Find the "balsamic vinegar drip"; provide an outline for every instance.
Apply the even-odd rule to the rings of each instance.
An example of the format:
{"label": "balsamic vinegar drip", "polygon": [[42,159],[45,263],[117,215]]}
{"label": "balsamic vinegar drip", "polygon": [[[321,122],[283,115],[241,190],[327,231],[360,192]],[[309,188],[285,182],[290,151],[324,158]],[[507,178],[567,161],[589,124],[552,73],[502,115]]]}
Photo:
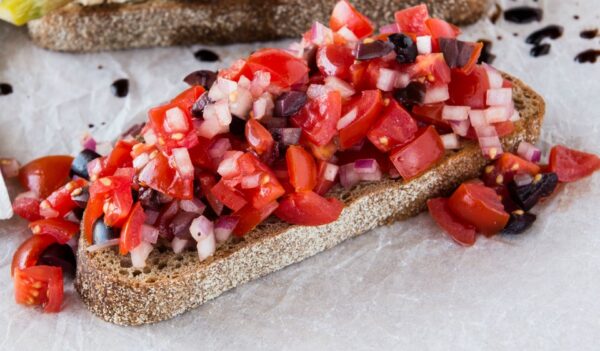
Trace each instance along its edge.
{"label": "balsamic vinegar drip", "polygon": [[600,50],[589,49],[580,53],[575,57],[575,61],[576,61],[580,63],[595,63],[600,55]]}
{"label": "balsamic vinegar drip", "polygon": [[494,12],[490,15],[490,21],[494,24],[496,23],[502,13],[502,9],[499,4],[496,3]]}
{"label": "balsamic vinegar drip", "polygon": [[590,30],[585,30],[580,32],[580,37],[586,39],[591,39],[595,38],[598,34],[598,29],[592,29]]}
{"label": "balsamic vinegar drip", "polygon": [[562,36],[564,29],[562,26],[554,25],[549,25],[532,33],[526,38],[526,42],[530,44],[539,45],[543,39],[547,38],[556,39]]}
{"label": "balsamic vinegar drip", "polygon": [[200,61],[203,62],[214,62],[219,60],[220,59],[218,55],[214,52],[210,50],[206,49],[200,49],[194,53],[195,58]]}
{"label": "balsamic vinegar drip", "polygon": [[492,43],[491,41],[483,39],[481,39],[477,41],[480,42],[484,45],[483,46],[478,61],[479,64],[484,62],[490,64],[492,64],[494,60],[496,57],[495,55],[491,53]]}
{"label": "balsamic vinegar drip", "polygon": [[0,83],[0,96],[4,95],[8,95],[12,93],[13,91],[13,89],[11,85],[7,83]]}
{"label": "balsamic vinegar drip", "polygon": [[122,98],[127,96],[129,91],[129,81],[126,79],[118,79],[112,83],[111,88],[112,93],[117,97]]}
{"label": "balsamic vinegar drip", "polygon": [[530,51],[530,55],[534,57],[536,57],[546,55],[549,53],[551,47],[550,44],[543,44],[539,45],[535,45]]}
{"label": "balsamic vinegar drip", "polygon": [[509,9],[504,12],[504,19],[510,22],[523,24],[541,20],[543,16],[543,10],[539,8],[535,8],[526,6],[520,6]]}

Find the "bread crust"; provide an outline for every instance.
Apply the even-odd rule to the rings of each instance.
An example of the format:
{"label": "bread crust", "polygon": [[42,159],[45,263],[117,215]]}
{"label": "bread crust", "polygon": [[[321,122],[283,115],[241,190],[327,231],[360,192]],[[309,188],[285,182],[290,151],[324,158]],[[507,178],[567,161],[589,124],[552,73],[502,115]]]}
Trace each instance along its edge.
{"label": "bread crust", "polygon": [[[95,314],[106,321],[122,325],[136,325],[159,322],[171,318],[196,307],[234,287],[278,270],[333,247],[342,242],[376,227],[413,216],[425,209],[427,199],[448,194],[463,181],[478,176],[487,162],[482,156],[479,147],[472,141],[459,151],[450,153],[436,166],[421,176],[408,182],[387,179],[380,182],[362,184],[348,191],[336,186],[331,195],[343,200],[346,206],[338,220],[330,224],[316,227],[291,225],[274,220],[269,220],[237,242],[231,242],[216,251],[215,256],[203,262],[199,262],[196,251],[192,250],[177,255],[168,250],[161,252],[155,249],[148,259],[148,266],[143,270],[132,269],[129,257],[119,256],[116,250],[109,249],[94,253],[87,253],[85,240],[80,238],[75,286],[87,307]],[[521,120],[517,122],[515,132],[502,139],[505,149],[514,151],[520,141],[537,142],[545,110],[544,99],[516,78],[505,75],[512,82],[515,106],[521,115]]]}
{"label": "bread crust", "polygon": [[[266,41],[287,37],[295,37],[304,32],[316,20],[326,23],[336,0],[229,0],[148,0],[141,3],[134,3],[85,6],[72,3],[39,19],[29,23],[29,34],[37,45],[51,50],[77,52],[87,52],[158,46],[188,45],[197,43],[210,44],[226,44],[236,42]],[[393,13],[399,9],[422,3],[427,4],[432,16],[444,19],[456,24],[470,24],[480,18],[487,8],[487,0],[354,0],[353,4],[368,17],[376,20],[378,25],[393,22]]]}

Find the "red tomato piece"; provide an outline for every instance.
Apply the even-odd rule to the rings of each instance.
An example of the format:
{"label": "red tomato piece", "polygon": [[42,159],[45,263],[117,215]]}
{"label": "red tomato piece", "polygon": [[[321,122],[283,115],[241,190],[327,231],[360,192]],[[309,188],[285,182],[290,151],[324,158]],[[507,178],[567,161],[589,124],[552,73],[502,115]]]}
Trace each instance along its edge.
{"label": "red tomato piece", "polygon": [[317,186],[312,190],[319,195],[324,195],[332,188],[336,181],[332,181],[325,179],[324,175],[328,164],[328,162],[320,160],[318,164]]}
{"label": "red tomato piece", "polygon": [[204,87],[200,86],[192,86],[181,93],[177,96],[171,100],[171,103],[175,104],[184,110],[190,113],[192,108],[194,104],[198,99],[205,91]]}
{"label": "red tomato piece", "polygon": [[91,202],[102,204],[102,211],[104,214],[104,221],[107,226],[116,227],[122,227],[127,218],[133,205],[133,199],[131,190],[132,184],[132,180],[127,177],[113,176],[109,177],[104,177],[92,183],[89,189],[90,197],[88,204],[88,208]]}
{"label": "red tomato piece", "polygon": [[11,267],[11,275],[14,275],[16,269],[24,269],[36,265],[39,258],[44,251],[51,245],[57,242],[56,238],[50,235],[35,235],[30,237],[22,243],[16,251],[13,256]]}
{"label": "red tomato piece", "polygon": [[[362,61],[356,62],[350,66],[349,71],[350,69],[350,74],[351,78],[350,80],[354,88],[358,90],[362,90],[367,89],[364,82],[365,80],[365,73],[370,62],[373,61],[378,61],[376,60],[372,60],[368,61]],[[375,83],[376,85],[376,80]]]}
{"label": "red tomato piece", "polygon": [[141,244],[142,240],[142,233],[141,235],[142,226],[145,222],[146,216],[140,202],[137,202],[131,211],[121,231],[119,242],[119,251],[122,256],[134,249]]}
{"label": "red tomato piece", "polygon": [[17,269],[14,276],[15,297],[16,303],[30,306],[41,305],[45,313],[55,313],[60,311],[63,299],[63,279],[61,267],[43,266],[35,266],[22,269]]}
{"label": "red tomato piece", "polygon": [[363,159],[367,159],[374,158],[378,163],[382,172],[386,173],[393,167],[389,155],[383,152],[378,149],[371,143],[365,142],[361,149],[350,149],[337,153],[338,160],[337,164],[342,165],[355,162],[356,160]]}
{"label": "red tomato piece", "polygon": [[411,65],[408,71],[412,79],[424,78],[428,83],[437,85],[440,84],[448,84],[451,80],[451,71],[444,58],[442,53],[432,53],[431,54],[421,55],[417,56],[415,64]]}
{"label": "red tomato piece", "polygon": [[258,121],[254,119],[250,119],[246,124],[245,129],[245,133],[246,139],[252,148],[260,155],[261,155],[272,150],[274,144],[274,140],[271,133]]}
{"label": "red tomato piece", "polygon": [[449,96],[448,105],[469,106],[475,109],[482,109],[486,107],[485,102],[487,90],[490,88],[485,69],[481,66],[477,65],[470,74],[465,74],[456,69],[452,70],[451,79],[449,86]]}
{"label": "red tomato piece", "polygon": [[463,183],[451,196],[448,201],[448,205],[453,214],[462,221],[471,224],[476,227],[478,231],[488,236],[494,235],[503,229],[506,225],[509,219],[509,214],[504,211],[503,205],[495,191],[481,184],[473,183]]}
{"label": "red tomato piece", "polygon": [[250,70],[253,74],[258,71],[265,71],[271,73],[271,83],[282,88],[288,88],[294,84],[308,79],[309,68],[304,60],[297,58],[285,51],[280,49],[262,49],[253,53],[248,59],[247,63]]}
{"label": "red tomato piece", "polygon": [[200,168],[214,172],[216,172],[218,165],[209,154],[209,150],[214,140],[207,139],[202,137],[198,137],[198,144],[192,148],[188,149],[189,155],[193,165]]}
{"label": "red tomato piece", "polygon": [[[157,147],[168,154],[174,148],[184,147],[188,149],[192,148],[198,144],[198,136],[191,126],[193,125],[190,113],[189,111],[182,108],[176,103],[170,102],[170,103],[150,109],[148,113],[149,117],[149,125],[158,137]],[[173,109],[178,110],[177,115],[181,114],[184,121],[184,125],[188,125],[188,130],[184,131],[168,132],[165,128],[166,112]]]}
{"label": "red tomato piece", "polygon": [[338,148],[336,144],[333,140],[328,144],[319,146],[313,143],[302,136],[301,140],[301,144],[310,149],[314,157],[318,160],[322,160],[326,161],[331,159],[334,155],[337,152]]}
{"label": "red tomato piece", "polygon": [[153,189],[178,199],[191,199],[193,196],[193,180],[189,179],[182,179],[176,170],[170,166],[169,161],[161,152],[158,152],[142,170],[138,175],[138,180],[143,186],[147,186]]}
{"label": "red tomato piece", "polygon": [[222,180],[212,187],[210,192],[216,199],[227,207],[233,210],[233,211],[237,211],[246,206],[247,202],[244,196],[241,192],[234,188],[233,188],[226,184],[226,181]]}
{"label": "red tomato piece", "polygon": [[103,213],[103,202],[101,198],[94,198],[90,197],[83,215],[82,220],[82,226],[83,234],[88,244],[92,244],[93,238],[93,228],[95,223],[98,219],[102,217]]}
{"label": "red tomato piece", "polygon": [[202,194],[206,199],[213,210],[217,215],[220,215],[223,209],[224,205],[211,193],[210,189],[217,183],[216,178],[213,174],[207,172],[203,172],[199,174],[198,173],[197,178],[199,181]]}
{"label": "red tomato piece", "polygon": [[261,208],[269,204],[285,194],[285,190],[278,180],[274,173],[255,156],[251,153],[246,153],[238,159],[238,164],[243,176],[259,175],[259,186],[254,188],[246,189],[241,189],[245,196],[245,197],[252,206],[256,208]]}
{"label": "red tomato piece", "polygon": [[464,246],[471,246],[475,243],[476,235],[475,226],[461,222],[450,210],[448,204],[448,199],[444,198],[435,198],[427,201],[427,205],[431,216],[438,225],[441,228],[456,242]]}
{"label": "red tomato piece", "polygon": [[246,61],[242,59],[237,59],[239,60],[234,61],[230,67],[226,69],[219,70],[218,76],[229,80],[238,81],[241,76],[244,76],[252,80],[253,75],[252,72],[248,66]]}
{"label": "red tomato piece", "polygon": [[261,223],[267,218],[275,211],[279,204],[274,201],[259,209],[252,206],[248,205],[235,212],[233,215],[234,217],[238,218],[238,223],[235,228],[233,232],[235,236],[241,237],[243,236],[252,230],[259,224]]}
{"label": "red tomato piece", "polygon": [[60,218],[51,218],[49,219],[44,219],[33,222],[29,224],[29,227],[32,231],[34,235],[49,235],[55,238],[57,242],[61,244],[65,244],[74,236],[79,232],[79,224]]}
{"label": "red tomato piece", "polygon": [[421,131],[413,141],[405,145],[391,151],[390,158],[400,175],[406,180],[411,179],[423,173],[430,168],[439,160],[444,156],[445,150],[441,139],[433,126],[429,126]]}
{"label": "red tomato piece", "polygon": [[68,181],[73,157],[69,156],[48,156],[36,159],[23,166],[19,171],[19,181],[23,187],[34,192],[39,198],[45,198]]}
{"label": "red tomato piece", "polygon": [[379,116],[379,114],[384,105],[382,96],[380,90],[365,90],[367,91],[362,91],[360,96],[357,96],[350,100],[348,104],[343,107],[343,115],[353,110],[352,109],[357,108],[357,117],[351,124],[341,130],[340,131],[340,146],[341,150],[350,148],[365,138],[369,130]]}
{"label": "red tomato piece", "polygon": [[336,134],[336,130],[337,123],[341,116],[342,105],[341,96],[338,91],[333,91],[310,101],[295,115],[291,119],[292,123],[301,128],[303,133],[307,138],[318,146],[322,146],[328,144]]}
{"label": "red tomato piece", "polygon": [[23,218],[29,221],[35,221],[41,219],[42,217],[40,214],[40,199],[26,196],[17,196],[12,204],[13,211],[18,215]]}
{"label": "red tomato piece", "polygon": [[503,186],[509,183],[513,180],[515,174],[520,173],[526,173],[533,176],[541,172],[541,168],[537,165],[511,153],[506,152],[500,156],[500,158],[492,165],[487,166],[481,177],[485,184],[490,187],[494,187],[500,195],[505,195],[504,189],[499,189]]}
{"label": "red tomato piece", "polygon": [[345,26],[351,31],[360,39],[368,36],[372,34],[374,29],[370,20],[358,11],[346,0],[342,0],[337,3],[334,8],[329,23],[330,27],[333,31],[337,31]]}
{"label": "red tomato piece", "polygon": [[424,3],[419,5],[395,12],[394,18],[396,22],[399,26],[401,32],[406,33],[411,33],[415,35],[421,35],[428,34],[428,30],[425,21],[429,19],[429,15],[427,7]]}
{"label": "red tomato piece", "polygon": [[412,111],[414,118],[425,123],[434,125],[437,129],[445,131],[452,131],[450,123],[442,118],[442,111],[445,103],[436,103],[438,104],[420,105],[413,105]]}
{"label": "red tomato piece", "polygon": [[412,139],[418,130],[416,122],[406,110],[394,99],[389,99],[390,103],[385,109],[377,122],[373,126],[367,135],[372,144],[382,151],[386,152],[399,145],[403,145]]}
{"label": "red tomato piece", "polygon": [[344,80],[351,80],[352,76],[350,70],[350,66],[354,63],[355,59],[351,49],[346,46],[332,44],[332,45],[321,46],[317,51],[316,58],[318,67],[321,73],[325,76],[334,76]]}
{"label": "red tomato piece", "polygon": [[296,191],[313,190],[317,183],[317,172],[315,160],[302,146],[291,145],[288,148],[286,155],[287,168],[289,173],[289,181]]}
{"label": "red tomato piece", "polygon": [[591,175],[591,174],[600,169],[600,158],[596,155],[568,148],[562,145],[556,145],[551,149],[549,163],[549,170],[557,174],[560,182],[573,182]]}
{"label": "red tomato piece", "polygon": [[327,224],[336,221],[339,217],[344,207],[344,203],[337,199],[333,198],[327,199],[311,191],[305,191],[287,195],[280,203],[279,207],[275,211],[275,215],[279,218],[289,223],[294,224],[310,226],[314,226]]}
{"label": "red tomato piece", "polygon": [[78,206],[72,199],[71,194],[76,191],[81,191],[82,188],[87,185],[87,181],[83,179],[79,178],[69,182],[60,188],[55,191],[45,200],[41,202],[40,207],[41,210],[49,207],[58,212],[58,216],[62,217],[72,210]]}
{"label": "red tomato piece", "polygon": [[432,52],[439,52],[439,47],[438,38],[456,38],[460,33],[460,29],[457,27],[443,20],[435,18],[430,18],[425,20],[425,23],[432,37]]}

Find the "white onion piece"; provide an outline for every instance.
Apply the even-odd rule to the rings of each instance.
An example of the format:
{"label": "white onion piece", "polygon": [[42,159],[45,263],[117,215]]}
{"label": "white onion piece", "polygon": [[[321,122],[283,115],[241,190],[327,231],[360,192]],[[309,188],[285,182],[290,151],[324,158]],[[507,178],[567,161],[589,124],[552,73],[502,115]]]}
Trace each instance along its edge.
{"label": "white onion piece", "polygon": [[221,138],[213,142],[208,151],[209,156],[212,158],[220,161],[226,152],[232,148],[230,140],[227,138]]}
{"label": "white onion piece", "polygon": [[176,148],[172,150],[174,162],[179,173],[183,178],[190,179],[194,177],[194,167],[191,160],[188,150],[185,148]]}
{"label": "white onion piece", "polygon": [[489,65],[485,63],[482,64],[486,72],[490,88],[493,89],[501,88],[503,84],[503,78],[501,74],[496,69]]}
{"label": "white onion piece", "polygon": [[216,250],[216,242],[215,237],[213,232],[207,237],[198,242],[197,246],[198,256],[201,262],[212,256]]}
{"label": "white onion piece", "polygon": [[143,241],[153,244],[156,244],[159,234],[159,230],[156,228],[147,224],[143,224],[141,230],[142,237]]}
{"label": "white onion piece", "polygon": [[470,124],[475,128],[479,127],[480,126],[484,126],[488,125],[488,123],[485,118],[484,110],[477,110],[471,109],[469,112],[469,116]]}
{"label": "white onion piece", "polygon": [[427,88],[424,99],[423,103],[426,104],[441,102],[445,101],[449,99],[449,95],[448,84]]}
{"label": "white onion piece", "polygon": [[189,230],[192,237],[198,242],[205,238],[209,237],[209,236],[213,235],[214,231],[214,226],[212,222],[204,216],[199,216],[193,220],[190,226]]}
{"label": "white onion piece", "polygon": [[495,89],[488,89],[486,93],[486,104],[489,106],[507,106],[511,104],[513,100],[512,99],[512,88],[497,88]]}
{"label": "white onion piece", "polygon": [[206,206],[201,200],[197,198],[194,198],[190,200],[183,200],[179,201],[179,205],[180,209],[186,212],[199,214],[200,215],[205,212]]}
{"label": "white onion piece", "polygon": [[432,51],[432,45],[431,36],[427,35],[423,36],[417,36],[416,40],[417,50],[419,54],[430,54]]}
{"label": "white onion piece", "polygon": [[0,172],[0,219],[10,219],[13,215],[13,211],[8,192],[4,179],[4,177]]}
{"label": "white onion piece", "polygon": [[152,129],[148,129],[142,136],[146,144],[151,146],[156,144],[158,140],[157,141],[157,137],[155,133]]}
{"label": "white onion piece", "polygon": [[229,105],[227,100],[223,99],[223,100],[218,101],[213,105],[215,109],[217,120],[222,126],[228,126],[230,125],[232,120],[232,116],[231,112],[229,108]]}
{"label": "white onion piece", "polygon": [[140,155],[136,156],[133,160],[133,167],[137,170],[142,169],[149,161],[149,155],[146,153],[141,153]]}
{"label": "white onion piece", "polygon": [[243,189],[249,189],[256,188],[258,187],[260,183],[261,175],[262,174],[258,173],[253,175],[244,176],[241,181],[241,185]]}
{"label": "white onion piece", "polygon": [[263,93],[258,99],[254,101],[253,108],[253,115],[255,119],[259,120],[266,116],[272,116],[274,108],[274,103],[272,95],[268,93]]}
{"label": "white onion piece", "polygon": [[381,34],[388,34],[399,33],[400,31],[400,29],[397,23],[390,23],[392,24],[387,24],[380,27],[379,30]]}
{"label": "white onion piece", "polygon": [[377,88],[383,91],[391,91],[400,83],[398,83],[401,79],[401,73],[397,71],[391,69],[385,68],[380,68],[378,77],[376,85]]}
{"label": "white onion piece", "polygon": [[239,171],[238,163],[237,162],[238,158],[242,156],[244,152],[238,151],[227,151],[224,156],[224,158],[219,165],[217,171],[220,175],[224,177],[236,175]]}
{"label": "white onion piece", "polygon": [[131,256],[132,266],[136,268],[141,268],[145,267],[147,258],[153,249],[153,245],[147,242],[143,241],[138,246],[130,251]]}
{"label": "white onion piece", "polygon": [[454,106],[444,105],[442,112],[442,118],[445,120],[449,120],[458,121],[467,120],[469,115],[470,107],[468,106]]}
{"label": "white onion piece", "polygon": [[485,118],[488,124],[496,123],[501,122],[507,121],[510,117],[510,112],[507,107],[503,106],[492,106],[487,108],[484,112]]}
{"label": "white onion piece", "polygon": [[357,117],[358,109],[359,108],[355,107],[345,115],[338,120],[337,126],[337,130],[340,130],[346,127],[352,123],[356,118]]}
{"label": "white onion piece", "polygon": [[238,88],[241,88],[250,89],[251,83],[251,82],[246,76],[242,75],[241,75],[237,82],[238,86]]}
{"label": "white onion piece", "polygon": [[333,182],[337,176],[339,171],[339,166],[336,165],[331,163],[326,163],[324,173],[324,178],[325,180]]}
{"label": "white onion piece", "polygon": [[334,76],[330,76],[325,78],[325,85],[332,90],[338,91],[343,98],[347,98],[353,96],[355,92],[354,88],[348,83]]}
{"label": "white onion piece", "polygon": [[454,133],[460,136],[465,137],[468,135],[468,132],[471,124],[470,123],[469,119],[461,121],[450,121],[450,124],[452,129]]}
{"label": "white onion piece", "polygon": [[[217,80],[216,84],[217,84],[221,92],[225,94],[225,96],[227,96],[232,93],[238,89],[238,84],[234,81],[220,77]],[[216,99],[219,100],[221,99]],[[215,101],[217,100],[212,100]]]}
{"label": "white onion piece", "polygon": [[315,84],[311,84],[308,88],[306,92],[308,98],[311,99],[317,99],[317,98],[330,92],[330,88],[324,85]]}
{"label": "white onion piece", "polygon": [[496,130],[494,126],[488,125],[484,125],[486,126],[479,126],[475,128],[475,130],[477,137],[481,138],[482,137],[498,137],[497,131]]}
{"label": "white onion piece", "polygon": [[11,178],[18,176],[20,166],[17,160],[13,159],[6,158],[4,159],[0,159],[0,169],[3,176],[8,179]]}
{"label": "white onion piece", "polygon": [[190,240],[186,239],[182,239],[177,237],[174,237],[171,243],[171,247],[174,253],[178,254],[182,252],[189,246]]}
{"label": "white onion piece", "polygon": [[228,240],[239,221],[238,217],[228,216],[223,216],[218,218],[215,224],[214,232],[217,243],[223,243]]}
{"label": "white onion piece", "polygon": [[517,186],[523,186],[531,184],[533,180],[533,178],[530,174],[524,173],[519,173],[515,175],[513,179]]}
{"label": "white onion piece", "polygon": [[336,33],[349,42],[352,43],[359,41],[359,38],[346,26],[341,27]]}
{"label": "white onion piece", "polygon": [[262,95],[267,87],[269,87],[271,79],[270,73],[266,71],[258,71],[254,73],[254,77],[250,85],[249,90],[253,97],[256,98]]}
{"label": "white onion piece", "polygon": [[333,33],[331,29],[318,22],[315,22],[312,27],[310,31],[310,35],[309,39],[311,43],[315,44],[320,46],[329,44],[333,42]]}
{"label": "white onion piece", "polygon": [[442,135],[440,136],[442,140],[445,149],[459,149],[460,147],[460,143],[459,139],[457,135],[453,133],[449,133],[449,134]]}
{"label": "white onion piece", "polygon": [[228,97],[228,94],[227,94],[220,89],[219,85],[215,82],[210,89],[208,93],[208,96],[211,101],[216,101],[224,99]]}
{"label": "white onion piece", "polygon": [[[219,134],[227,133],[230,127],[221,125],[216,119],[211,120],[205,119],[196,129],[199,136],[209,139],[211,139]],[[213,104],[209,106],[214,106]],[[205,111],[206,113],[206,108]]]}
{"label": "white onion piece", "polygon": [[527,142],[523,141],[521,141],[517,149],[517,154],[523,158],[529,161],[536,163],[540,161],[541,159],[541,150],[540,150],[533,145]]}
{"label": "white onion piece", "polygon": [[[240,88],[235,91],[229,95],[229,112],[234,115],[242,119],[247,119],[248,114],[252,108],[253,102],[253,97],[249,90],[242,88]],[[227,124],[231,123],[231,119]]]}
{"label": "white onion piece", "polygon": [[163,125],[164,128],[167,133],[188,132],[189,128],[189,124],[183,110],[178,107],[174,107],[166,111],[165,116],[166,116]]}
{"label": "white onion piece", "polygon": [[360,178],[359,174],[355,170],[354,163],[351,163],[344,165],[339,168],[340,184],[346,189],[350,189],[355,185],[360,182]]}
{"label": "white onion piece", "polygon": [[503,153],[502,145],[498,136],[492,136],[488,137],[479,137],[478,139],[480,147],[484,156],[486,156],[491,159],[495,159],[496,158]]}
{"label": "white onion piece", "polygon": [[88,252],[93,252],[110,247],[119,245],[119,238],[114,238],[116,239],[111,239],[98,244],[91,245],[86,248],[87,253]]}

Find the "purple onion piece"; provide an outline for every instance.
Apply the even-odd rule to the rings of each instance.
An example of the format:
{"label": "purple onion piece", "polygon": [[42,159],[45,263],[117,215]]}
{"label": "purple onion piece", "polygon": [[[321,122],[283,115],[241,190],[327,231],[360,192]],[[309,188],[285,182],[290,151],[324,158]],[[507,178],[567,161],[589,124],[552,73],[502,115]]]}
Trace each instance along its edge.
{"label": "purple onion piece", "polygon": [[356,48],[355,53],[355,58],[358,60],[367,60],[386,56],[388,54],[394,49],[394,45],[390,41],[385,42],[381,40],[377,40],[369,43],[359,43]]}
{"label": "purple onion piece", "polygon": [[222,229],[233,230],[237,225],[240,219],[234,216],[222,216],[217,219],[217,220],[215,224],[215,229]]}
{"label": "purple onion piece", "polygon": [[206,106],[210,101],[209,97],[208,96],[208,92],[204,92],[196,101],[192,107],[191,112],[194,117],[198,117],[198,118],[202,117],[204,109]]}
{"label": "purple onion piece", "polygon": [[175,216],[169,225],[169,228],[173,234],[177,237],[181,239],[191,239],[191,235],[189,230],[191,222],[198,216],[198,214],[181,211]]}
{"label": "purple onion piece", "polygon": [[266,119],[260,121],[268,128],[283,128],[287,127],[288,123],[288,122],[287,118],[276,117],[273,117]]}
{"label": "purple onion piece", "polygon": [[379,169],[379,165],[375,159],[359,159],[354,162],[354,168],[357,174],[370,174],[375,172]]}
{"label": "purple onion piece", "polygon": [[301,128],[274,128],[270,130],[275,140],[280,142],[285,145],[294,145],[298,144],[300,139],[301,133]]}
{"label": "purple onion piece", "polygon": [[203,86],[206,90],[210,89],[210,88],[217,78],[217,73],[213,71],[205,70],[199,70],[191,73],[186,76],[183,81],[191,86]]}
{"label": "purple onion piece", "polygon": [[133,125],[128,129],[121,135],[121,139],[124,139],[130,136],[131,137],[135,138],[139,136],[145,126],[145,123],[139,123]]}
{"label": "purple onion piece", "polygon": [[275,116],[284,117],[290,117],[297,113],[307,102],[307,96],[304,92],[296,91],[289,91],[279,96],[275,102],[274,113]]}

